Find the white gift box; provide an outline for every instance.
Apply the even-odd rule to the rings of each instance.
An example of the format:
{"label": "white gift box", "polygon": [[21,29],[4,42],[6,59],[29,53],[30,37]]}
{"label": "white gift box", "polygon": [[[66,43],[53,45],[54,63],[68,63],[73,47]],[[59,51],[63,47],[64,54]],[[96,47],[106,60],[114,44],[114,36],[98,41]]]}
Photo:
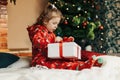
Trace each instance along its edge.
{"label": "white gift box", "polygon": [[48,44],[48,58],[56,59],[65,58],[70,58],[71,60],[71,58],[75,59],[73,58],[77,59],[81,59],[81,47],[77,44],[74,42],[65,42],[61,43],[52,43]]}

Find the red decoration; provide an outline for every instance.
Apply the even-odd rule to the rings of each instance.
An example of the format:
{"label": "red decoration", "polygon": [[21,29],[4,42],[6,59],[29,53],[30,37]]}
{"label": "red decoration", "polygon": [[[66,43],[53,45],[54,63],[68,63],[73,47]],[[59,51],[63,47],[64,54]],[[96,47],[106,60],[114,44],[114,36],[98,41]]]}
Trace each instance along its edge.
{"label": "red decoration", "polygon": [[68,21],[66,20],[65,19],[64,24],[68,24]]}
{"label": "red decoration", "polygon": [[98,27],[100,28],[98,29],[103,30],[104,27],[102,25]]}
{"label": "red decoration", "polygon": [[74,41],[74,38],[72,37],[63,37],[63,42],[70,42]]}
{"label": "red decoration", "polygon": [[84,21],[82,24],[82,25],[84,29],[87,25],[87,21]]}

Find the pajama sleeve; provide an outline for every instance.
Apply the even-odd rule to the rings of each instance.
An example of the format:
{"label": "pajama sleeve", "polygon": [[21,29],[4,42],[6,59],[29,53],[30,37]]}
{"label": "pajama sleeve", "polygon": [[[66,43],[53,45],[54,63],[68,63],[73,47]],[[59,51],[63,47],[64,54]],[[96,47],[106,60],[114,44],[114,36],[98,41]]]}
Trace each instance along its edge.
{"label": "pajama sleeve", "polygon": [[35,32],[37,33],[33,36],[32,41],[32,43],[34,47],[42,49],[40,48],[46,48],[48,43],[49,43],[49,39],[48,41],[47,36],[44,36],[44,32],[43,32],[39,30],[38,32]]}

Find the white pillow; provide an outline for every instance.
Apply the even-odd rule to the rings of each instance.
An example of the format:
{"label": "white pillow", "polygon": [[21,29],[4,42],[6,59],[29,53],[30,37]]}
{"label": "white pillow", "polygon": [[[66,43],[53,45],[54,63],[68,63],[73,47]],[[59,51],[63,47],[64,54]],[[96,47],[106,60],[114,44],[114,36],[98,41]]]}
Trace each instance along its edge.
{"label": "white pillow", "polygon": [[30,63],[31,59],[29,58],[20,58],[20,59],[7,67],[8,68],[26,68],[30,67]]}

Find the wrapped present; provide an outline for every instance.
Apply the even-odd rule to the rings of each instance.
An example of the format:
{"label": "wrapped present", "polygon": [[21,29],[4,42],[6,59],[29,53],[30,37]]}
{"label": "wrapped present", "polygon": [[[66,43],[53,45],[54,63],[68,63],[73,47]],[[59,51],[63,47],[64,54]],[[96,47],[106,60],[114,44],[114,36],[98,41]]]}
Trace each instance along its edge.
{"label": "wrapped present", "polygon": [[57,59],[63,59],[61,58],[70,59],[81,59],[81,47],[77,44],[74,42],[65,42],[61,43],[52,43],[48,44],[48,58]]}

